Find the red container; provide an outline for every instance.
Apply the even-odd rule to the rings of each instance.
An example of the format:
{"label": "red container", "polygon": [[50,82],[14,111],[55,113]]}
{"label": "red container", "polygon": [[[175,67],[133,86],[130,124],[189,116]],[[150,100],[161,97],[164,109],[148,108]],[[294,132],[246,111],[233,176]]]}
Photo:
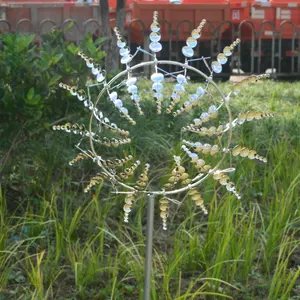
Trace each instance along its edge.
{"label": "red container", "polygon": [[239,24],[241,21],[250,19],[250,0],[230,0],[230,12],[229,17],[230,15],[230,21],[235,24]]}
{"label": "red container", "polygon": [[[170,3],[169,0],[135,0],[133,7],[133,19],[137,19],[142,20],[147,30],[150,30],[150,26],[153,21],[153,11],[158,11],[160,20],[166,20],[170,22],[169,24],[164,22],[161,25],[162,41],[168,41],[170,31],[171,33],[171,40],[176,41],[176,40],[183,41],[188,38],[192,30],[198,26],[203,19],[207,19],[216,27],[223,21],[229,19],[229,0],[183,0],[181,5],[175,5]],[[137,43],[141,43],[141,24],[138,22],[133,22],[131,32],[132,40]],[[211,25],[207,24],[203,29],[201,39],[204,40],[209,40],[211,37]],[[225,31],[228,26],[222,26],[222,31]]]}
{"label": "red container", "polygon": [[98,8],[96,3],[83,3],[71,1],[63,1],[57,0],[53,1],[47,0],[39,0],[21,1],[15,0],[13,1],[5,1],[5,3],[0,3],[1,6],[4,11],[4,17],[15,29],[20,19],[26,19],[30,20],[33,25],[36,29],[41,22],[46,19],[50,19],[54,21],[57,25],[61,25],[65,19],[73,19],[78,23],[82,23],[87,20],[93,18],[97,18],[97,12]]}
{"label": "red container", "polygon": [[[282,31],[282,37],[285,39],[291,39],[294,32],[299,32],[300,28],[300,0],[272,0],[270,1],[276,12],[275,20],[276,26],[276,31],[278,32]],[[290,23],[294,23],[294,27],[290,24]]]}
{"label": "red container", "polygon": [[[254,25],[254,28],[256,32],[261,34],[262,39],[271,39],[273,35],[275,28],[273,25],[275,23],[276,9],[271,5],[273,4],[269,1],[267,2],[263,2],[255,0],[251,0],[251,9],[250,13],[251,17],[250,19]],[[267,21],[272,21],[270,22]]]}
{"label": "red container", "polygon": [[[280,25],[284,20],[286,24],[282,28],[282,35],[284,39],[291,39],[293,32],[293,26],[289,23],[291,22],[295,25],[294,30],[297,32],[300,28],[300,0],[271,0],[267,2],[261,2],[252,0],[251,11],[251,19],[254,24],[256,31],[261,30],[263,40],[264,39],[271,39],[274,33],[280,31]],[[270,22],[265,21],[272,21],[276,26],[272,26]],[[259,25],[264,22],[263,26]]]}

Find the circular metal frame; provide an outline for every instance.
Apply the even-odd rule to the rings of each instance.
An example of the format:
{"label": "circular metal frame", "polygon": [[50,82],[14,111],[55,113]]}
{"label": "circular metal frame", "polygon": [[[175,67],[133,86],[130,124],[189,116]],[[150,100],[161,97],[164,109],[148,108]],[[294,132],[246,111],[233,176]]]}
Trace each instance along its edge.
{"label": "circular metal frame", "polygon": [[[99,94],[94,105],[95,108],[104,94],[110,87],[114,82],[123,76],[127,75],[133,71],[146,66],[168,65],[172,65],[180,67],[185,70],[189,70],[195,72],[204,78],[208,83],[212,84],[221,96],[224,104],[228,112],[229,124],[232,123],[232,116],[230,108],[226,98],[222,91],[217,84],[213,81],[212,77],[208,76],[199,70],[187,64],[174,61],[162,60],[152,60],[154,61],[143,62],[139,64],[132,66],[131,67],[127,66],[126,70],[119,73],[114,77],[110,81],[104,85],[104,87]],[[223,161],[226,155],[226,152],[224,152],[223,156],[216,166],[212,169],[205,175],[197,180],[195,180],[199,174],[191,181],[195,181],[195,182],[184,187],[179,189],[168,191],[162,190],[158,191],[144,190],[137,190],[132,187],[127,185],[122,182],[116,180],[115,176],[108,171],[101,163],[98,159],[98,165],[99,165],[105,173],[110,175],[110,180],[119,185],[129,190],[130,191],[125,192],[117,191],[116,193],[128,194],[137,192],[155,195],[170,195],[175,194],[186,191],[193,188],[197,186],[202,182],[208,177],[215,172]],[[96,159],[98,156],[95,149],[92,137],[90,137],[90,144],[91,150]],[[232,136],[232,127],[230,127],[228,131],[229,136],[228,139],[227,147],[229,147],[231,142]],[[92,125],[94,116],[94,112],[92,112],[89,123],[89,131],[92,131]]]}

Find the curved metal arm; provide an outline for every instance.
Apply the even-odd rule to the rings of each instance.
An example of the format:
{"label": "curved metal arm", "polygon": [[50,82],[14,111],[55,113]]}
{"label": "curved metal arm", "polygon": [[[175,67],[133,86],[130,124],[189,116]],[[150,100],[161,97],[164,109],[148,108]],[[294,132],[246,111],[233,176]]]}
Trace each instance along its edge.
{"label": "curved metal arm", "polygon": [[[154,61],[143,62],[139,64],[133,66],[129,66],[123,71],[119,73],[114,77],[110,81],[104,85],[104,87],[98,96],[95,103],[95,108],[104,94],[112,85],[115,81],[133,71],[145,66],[158,65],[174,65],[183,68],[183,69],[192,71],[202,76],[208,83],[213,85],[220,94],[223,100],[223,102],[227,110],[229,119],[229,123],[232,123],[232,115],[226,98],[222,91],[219,87],[213,80],[213,79],[194,67],[184,63],[174,61],[162,60],[152,60]],[[131,191],[128,192],[115,192],[118,193],[130,194],[136,192],[155,195],[170,195],[175,194],[189,190],[197,186],[218,169],[218,168],[223,161],[227,153],[224,153],[221,159],[216,166],[212,169],[203,177],[193,183],[186,186],[182,188],[170,191],[151,191],[147,190],[139,191],[132,187],[122,182],[117,181],[114,176],[114,174],[110,174],[115,184],[117,184]],[[90,146],[93,153],[96,158],[98,156],[95,150],[93,140],[94,139],[90,138]],[[231,142],[232,136],[232,128],[229,128],[228,132],[229,134],[227,147],[229,147]],[[89,125],[89,130],[92,131],[92,126],[94,115],[94,111],[91,115]],[[109,173],[102,164],[97,164],[107,173]]]}

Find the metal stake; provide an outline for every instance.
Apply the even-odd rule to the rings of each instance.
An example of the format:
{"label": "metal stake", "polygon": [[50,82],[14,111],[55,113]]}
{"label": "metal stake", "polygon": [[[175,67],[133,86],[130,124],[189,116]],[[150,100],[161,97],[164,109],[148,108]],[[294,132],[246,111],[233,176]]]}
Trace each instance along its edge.
{"label": "metal stake", "polygon": [[150,300],[151,298],[151,282],[152,264],[152,260],[153,240],[154,218],[154,206],[155,196],[151,194],[147,195],[147,211],[146,244],[146,251],[145,264],[144,291],[144,295],[143,299],[146,300]]}

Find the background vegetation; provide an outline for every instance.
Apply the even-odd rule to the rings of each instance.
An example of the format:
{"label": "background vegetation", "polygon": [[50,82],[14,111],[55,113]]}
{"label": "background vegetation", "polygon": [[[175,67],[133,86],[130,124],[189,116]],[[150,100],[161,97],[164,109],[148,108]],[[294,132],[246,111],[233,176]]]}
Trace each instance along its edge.
{"label": "background vegetation", "polygon": [[[101,187],[86,196],[82,191],[96,171],[90,164],[75,169],[68,166],[67,162],[75,156],[75,138],[51,131],[50,125],[64,120],[81,122],[86,115],[80,104],[63,91],[57,89],[58,82],[70,80],[82,86],[90,79],[86,69],[75,55],[80,47],[101,62],[104,54],[96,49],[101,40],[94,44],[90,36],[79,47],[62,41],[59,32],[55,32],[46,37],[44,45],[34,46],[34,39],[30,36],[5,35],[1,37],[2,50],[0,54],[0,153],[1,169],[0,212],[0,299],[142,299],[145,220],[145,204],[142,200],[135,206],[129,226],[123,223],[122,213],[123,197],[108,194],[106,187]],[[156,219],[152,299],[293,299],[300,299],[299,195],[300,189],[300,128],[299,115],[300,83],[288,83],[270,81],[245,89],[232,103],[234,114],[254,109],[275,113],[275,118],[246,124],[235,132],[234,142],[257,150],[268,157],[268,164],[262,164],[245,159],[234,162],[238,168],[232,177],[243,197],[239,200],[209,179],[201,188],[209,213],[208,218],[195,210],[192,203],[184,199],[181,205],[172,207],[168,232],[162,232],[158,213]],[[135,135],[143,130],[144,139],[152,148],[151,162],[155,165],[161,158],[159,154],[168,150],[170,136],[174,127],[166,126],[157,133],[152,129],[154,125],[157,130],[165,123],[153,118],[136,129]],[[144,93],[141,105],[150,108],[152,99]],[[140,90],[149,87],[149,82],[140,82]],[[229,90],[231,83],[222,84],[223,90]],[[161,147],[157,156],[154,151],[157,144]],[[153,145],[158,137],[158,143]]]}

